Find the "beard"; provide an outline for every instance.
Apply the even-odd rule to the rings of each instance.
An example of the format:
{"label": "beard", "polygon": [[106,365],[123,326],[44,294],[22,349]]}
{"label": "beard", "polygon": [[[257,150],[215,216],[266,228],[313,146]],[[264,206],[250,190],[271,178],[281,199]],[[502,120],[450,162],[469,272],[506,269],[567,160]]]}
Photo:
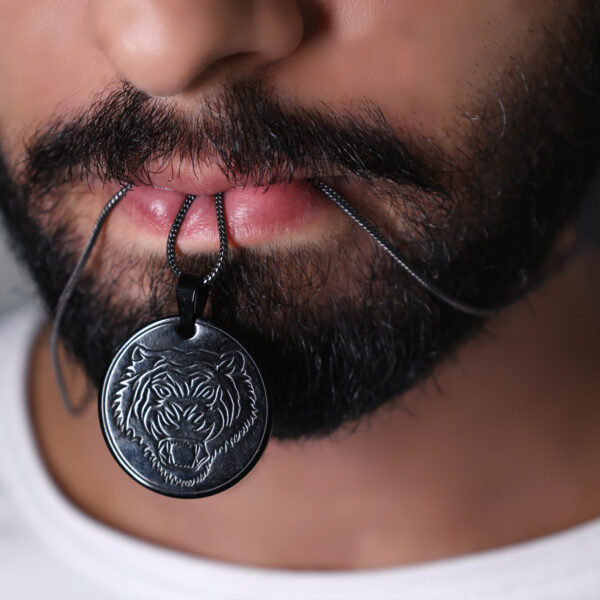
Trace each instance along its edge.
{"label": "beard", "polygon": [[[0,165],[2,209],[15,245],[29,267],[48,306],[53,311],[84,243],[78,234],[76,202],[68,192],[83,181],[149,182],[150,166],[188,159],[193,165],[214,164],[236,182],[271,183],[290,181],[297,172],[317,176],[339,173],[368,189],[357,207],[375,221],[417,271],[452,296],[481,307],[503,305],[521,297],[543,278],[543,265],[556,234],[574,212],[598,159],[599,120],[598,9],[592,9],[567,25],[558,40],[548,38],[534,66],[516,62],[503,74],[501,86],[462,110],[464,124],[447,133],[453,148],[445,149],[428,139],[393,130],[378,107],[368,103],[358,115],[294,107],[253,80],[229,85],[206,101],[192,114],[178,111],[165,101],[153,99],[125,84],[72,118],[52,120],[28,140],[23,167],[11,173],[4,161]],[[370,240],[353,232],[342,234],[320,247],[309,243],[297,249],[240,249],[231,254],[211,292],[206,318],[237,337],[260,366],[273,406],[273,435],[283,440],[325,435],[378,409],[430,376],[435,366],[484,323],[459,312],[425,293]],[[85,273],[65,312],[60,333],[67,349],[84,368],[93,386],[98,387],[115,351],[136,329],[175,312],[175,282],[163,257],[129,254],[117,245],[105,248]],[[192,255],[180,259],[181,270],[200,274],[210,270],[214,256]]]}

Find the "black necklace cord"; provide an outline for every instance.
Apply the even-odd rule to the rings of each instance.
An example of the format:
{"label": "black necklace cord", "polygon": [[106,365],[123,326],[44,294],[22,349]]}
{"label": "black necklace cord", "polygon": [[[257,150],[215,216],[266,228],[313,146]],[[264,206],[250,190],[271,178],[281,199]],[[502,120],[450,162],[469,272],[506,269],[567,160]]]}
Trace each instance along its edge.
{"label": "black necklace cord", "polygon": [[191,338],[195,332],[195,320],[203,315],[208,297],[209,287],[221,272],[228,254],[228,240],[224,210],[224,193],[219,193],[214,196],[219,238],[219,254],[216,262],[210,272],[203,276],[195,274],[182,272],[177,265],[175,245],[178,233],[195,198],[193,195],[187,195],[176,216],[168,235],[166,251],[167,261],[172,272],[177,278],[176,294],[180,320],[178,330],[180,335],[185,338]]}
{"label": "black necklace cord", "polygon": [[[203,276],[182,272],[177,265],[175,246],[178,233],[195,198],[193,195],[187,195],[174,220],[167,239],[167,261],[173,273],[177,278],[177,298],[180,320],[179,332],[183,337],[190,338],[195,332],[195,320],[202,315],[208,296],[209,287],[221,272],[228,253],[228,242],[222,192],[214,195],[219,237],[219,255],[215,264],[209,273]],[[50,336],[50,347],[52,363],[63,405],[68,413],[74,415],[79,414],[86,404],[75,406],[71,401],[67,390],[59,360],[58,346],[60,326],[68,303],[80,279],[83,270],[95,245],[101,230],[109,214],[134,185],[128,183],[110,199],[99,214],[85,247],[65,287],[58,300]],[[461,312],[482,318],[491,317],[503,307],[485,309],[471,305],[449,295],[414,271],[401,256],[398,251],[383,235],[379,230],[357,211],[354,207],[332,188],[318,179],[312,179],[311,183],[361,227],[406,273],[424,289],[443,302]]]}
{"label": "black necklace cord", "polygon": [[488,309],[474,306],[451,296],[417,273],[407,264],[398,251],[383,235],[376,227],[365,218],[346,200],[332,188],[318,179],[312,179],[311,183],[359,225],[381,248],[386,251],[397,264],[417,283],[424,289],[444,303],[461,312],[481,318],[487,318],[497,313],[502,307]]}
{"label": "black necklace cord", "polygon": [[101,230],[108,216],[125,195],[131,190],[133,184],[129,183],[119,190],[106,204],[98,216],[86,245],[58,300],[50,335],[50,345],[51,359],[62,402],[67,412],[72,415],[78,415],[85,407],[85,403],[76,406],[72,403],[66,387],[60,363],[58,348],[60,326],[68,303],[78,283],[84,268],[95,245]]}

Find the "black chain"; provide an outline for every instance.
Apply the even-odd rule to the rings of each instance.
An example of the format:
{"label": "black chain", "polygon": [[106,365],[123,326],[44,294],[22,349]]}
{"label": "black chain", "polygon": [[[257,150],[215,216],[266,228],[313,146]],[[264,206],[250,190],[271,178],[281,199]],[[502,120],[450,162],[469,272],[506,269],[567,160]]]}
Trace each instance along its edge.
{"label": "black chain", "polygon": [[130,191],[133,185],[130,183],[123,187],[109,200],[100,213],[95,223],[90,236],[82,253],[57,302],[54,319],[50,335],[50,346],[52,363],[62,401],[67,412],[71,414],[78,414],[86,405],[73,406],[68,393],[60,365],[58,350],[59,330],[66,307],[76,287],[86,263],[107,217],[124,196]]}
{"label": "black chain", "polygon": [[[223,193],[219,193],[214,196],[219,238],[219,255],[217,260],[211,271],[202,278],[202,285],[207,286],[216,278],[221,271],[228,253],[228,238],[226,228],[226,224],[223,201],[224,197]],[[178,233],[195,198],[193,195],[188,195],[185,199],[180,208],[171,227],[168,237],[167,242],[166,252],[168,264],[176,278],[180,278],[182,273],[177,264],[175,246]]]}
{"label": "black chain", "polygon": [[418,274],[406,263],[397,250],[383,235],[377,228],[366,219],[338,193],[322,181],[312,178],[311,183],[321,191],[325,196],[339,207],[363,229],[380,247],[384,249],[405,272],[423,288],[442,301],[457,310],[477,317],[486,318],[498,312],[501,307],[488,309],[480,308],[461,301],[448,295],[434,284],[426,280]]}
{"label": "black chain", "polygon": [[[442,301],[459,311],[482,318],[488,317],[499,311],[502,307],[487,309],[476,307],[452,297],[414,271],[403,259],[396,248],[385,238],[383,234],[332,188],[320,180],[312,179],[311,183],[359,225],[381,248],[385,250],[404,271],[423,288]],[[85,247],[57,303],[55,316],[50,336],[51,357],[61,397],[66,410],[71,414],[77,414],[84,406],[75,407],[71,402],[67,391],[58,356],[58,345],[60,325],[67,305],[74,291],[104,223],[109,214],[132,187],[132,184],[127,184],[110,199],[99,214]],[[212,283],[221,271],[228,253],[228,241],[223,202],[223,193],[219,193],[214,196],[219,236],[219,256],[211,271],[202,278],[201,285],[205,287]],[[180,208],[170,230],[167,241],[167,261],[174,275],[181,281],[182,273],[177,264],[175,246],[178,233],[190,207],[195,199],[194,195],[187,195]]]}

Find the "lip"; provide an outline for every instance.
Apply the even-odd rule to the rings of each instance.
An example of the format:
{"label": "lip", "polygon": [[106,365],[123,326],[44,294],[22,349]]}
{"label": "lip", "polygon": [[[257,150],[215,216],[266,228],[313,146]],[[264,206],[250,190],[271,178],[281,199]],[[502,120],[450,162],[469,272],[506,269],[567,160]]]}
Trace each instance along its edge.
{"label": "lip", "polygon": [[214,200],[215,193],[224,192],[224,208],[229,240],[233,246],[249,247],[278,242],[291,236],[297,239],[310,234],[315,227],[326,224],[327,216],[333,209],[331,204],[308,180],[302,179],[284,183],[276,183],[269,186],[235,186],[223,175],[216,173],[199,178],[179,174],[176,178],[152,177],[152,185],[136,185],[124,199],[115,214],[127,226],[144,235],[165,240],[179,208],[188,194],[196,196],[181,227],[177,240],[181,246],[200,251],[216,250],[219,242]]}

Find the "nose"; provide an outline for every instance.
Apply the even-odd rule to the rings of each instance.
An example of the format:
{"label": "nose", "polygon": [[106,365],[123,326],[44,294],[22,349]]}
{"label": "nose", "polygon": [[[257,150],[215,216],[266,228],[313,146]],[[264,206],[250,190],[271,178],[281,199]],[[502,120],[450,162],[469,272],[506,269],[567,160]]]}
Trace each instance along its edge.
{"label": "nose", "polygon": [[154,96],[173,96],[183,92],[209,72],[214,72],[224,64],[249,67],[254,69],[264,67],[293,53],[300,43],[303,35],[303,19],[296,0],[90,0],[88,7],[89,23],[97,44],[120,75],[138,88]]}

